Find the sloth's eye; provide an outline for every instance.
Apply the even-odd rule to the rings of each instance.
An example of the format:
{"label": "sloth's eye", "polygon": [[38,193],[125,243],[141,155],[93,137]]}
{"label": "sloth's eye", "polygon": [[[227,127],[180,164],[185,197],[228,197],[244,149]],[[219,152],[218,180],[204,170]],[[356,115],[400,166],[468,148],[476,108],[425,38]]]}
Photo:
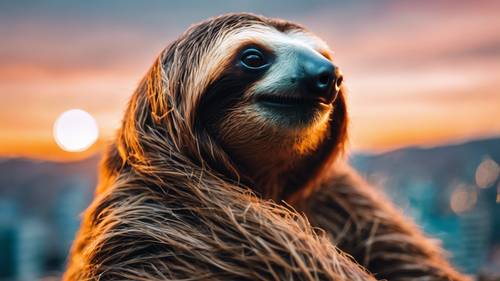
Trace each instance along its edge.
{"label": "sloth's eye", "polygon": [[249,48],[242,53],[241,60],[242,64],[246,67],[252,69],[256,69],[261,68],[261,67],[266,65],[266,61],[262,52],[254,48]]}

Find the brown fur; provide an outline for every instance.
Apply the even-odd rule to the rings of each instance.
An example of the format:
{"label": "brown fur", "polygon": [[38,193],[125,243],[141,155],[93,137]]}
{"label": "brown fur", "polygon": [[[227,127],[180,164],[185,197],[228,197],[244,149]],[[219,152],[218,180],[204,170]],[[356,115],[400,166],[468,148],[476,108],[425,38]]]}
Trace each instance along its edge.
{"label": "brown fur", "polygon": [[[82,225],[72,249],[64,280],[376,280],[355,262],[361,263],[378,277],[399,280],[465,280],[448,265],[437,248],[384,200],[376,196],[363,184],[353,181],[351,172],[338,176],[339,171],[333,163],[345,142],[347,118],[344,96],[340,93],[334,104],[328,127],[315,133],[324,135],[304,150],[293,150],[288,155],[296,154],[292,165],[270,165],[264,174],[252,162],[242,161],[233,155],[234,149],[229,132],[246,133],[237,124],[221,123],[226,132],[216,125],[215,132],[200,122],[206,91],[228,66],[226,56],[232,52],[217,53],[230,32],[261,26],[284,32],[303,29],[295,24],[247,14],[232,14],[211,19],[192,27],[162,52],[132,97],[116,140],[110,147],[101,164],[101,176],[95,199],[86,211]],[[267,199],[285,200],[306,213],[306,218],[287,205],[274,203]],[[312,227],[306,219],[327,232]],[[336,248],[336,244],[353,259]],[[234,121],[241,117],[230,115]]]}
{"label": "brown fur", "polygon": [[[193,27],[170,46],[155,63],[132,98],[116,142],[110,149],[103,161],[101,182],[94,201],[85,213],[84,221],[73,247],[64,280],[294,280],[375,280],[335,248],[323,234],[315,232],[304,217],[286,207],[258,198],[247,188],[234,181],[239,175],[228,157],[203,128],[196,128],[196,96],[193,92],[198,85],[189,85],[192,74],[205,49],[210,49],[210,42],[228,30],[258,24],[280,26],[279,23],[255,16],[242,14],[223,16]],[[180,68],[178,62],[192,61],[196,64],[189,68]]]}
{"label": "brown fur", "polygon": [[379,279],[394,280],[469,280],[469,278],[456,272],[445,259],[442,251],[436,242],[424,236],[418,227],[393,207],[386,198],[374,191],[372,187],[363,182],[351,168],[337,164],[326,179],[322,183],[315,186],[308,196],[304,195],[294,202],[294,206],[305,213],[312,224],[325,230],[334,244],[344,251],[348,253],[358,262],[369,270]]}

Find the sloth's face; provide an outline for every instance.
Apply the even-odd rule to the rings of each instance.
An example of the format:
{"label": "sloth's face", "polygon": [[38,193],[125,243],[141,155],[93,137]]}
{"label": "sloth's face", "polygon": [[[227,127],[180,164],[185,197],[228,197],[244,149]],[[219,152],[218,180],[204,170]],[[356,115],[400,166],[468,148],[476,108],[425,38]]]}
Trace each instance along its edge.
{"label": "sloth's face", "polygon": [[251,110],[258,116],[268,122],[267,126],[274,126],[275,130],[289,131],[300,134],[301,131],[310,129],[326,120],[332,108],[332,104],[338,93],[342,78],[337,68],[325,55],[326,51],[318,50],[291,40],[283,42],[272,42],[276,44],[270,46],[255,44],[243,46],[239,52],[235,65],[235,70],[240,72],[249,79],[255,80],[245,92],[247,110]]}
{"label": "sloth's face", "polygon": [[239,46],[232,51],[231,58],[217,80],[210,85],[204,95],[212,97],[204,116],[222,144],[227,149],[248,167],[262,164],[263,156],[268,154],[274,165],[293,165],[296,159],[309,154],[317,149],[328,135],[333,104],[339,93],[343,77],[338,68],[333,64],[327,45],[313,35],[300,31],[284,32],[265,30],[236,35],[228,45]]}

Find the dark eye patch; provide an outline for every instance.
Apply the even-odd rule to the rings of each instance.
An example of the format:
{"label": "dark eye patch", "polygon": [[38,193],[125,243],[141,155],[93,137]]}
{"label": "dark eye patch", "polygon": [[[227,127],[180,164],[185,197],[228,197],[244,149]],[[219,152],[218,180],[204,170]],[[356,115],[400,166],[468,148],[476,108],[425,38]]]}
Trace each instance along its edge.
{"label": "dark eye patch", "polygon": [[[208,128],[215,124],[244,97],[245,92],[257,81],[265,74],[274,60],[274,54],[270,49],[262,45],[252,42],[248,44],[242,44],[232,55],[230,60],[234,63],[229,63],[220,76],[209,85],[201,98],[198,108],[196,122],[201,126]],[[248,64],[248,66],[243,66],[243,64]]]}

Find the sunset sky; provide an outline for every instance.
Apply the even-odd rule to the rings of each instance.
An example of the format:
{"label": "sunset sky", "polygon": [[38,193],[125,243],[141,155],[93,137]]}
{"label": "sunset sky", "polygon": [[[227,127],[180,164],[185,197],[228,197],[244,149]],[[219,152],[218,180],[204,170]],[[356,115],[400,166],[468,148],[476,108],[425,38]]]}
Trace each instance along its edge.
{"label": "sunset sky", "polygon": [[[111,137],[118,126],[127,100],[159,51],[192,23],[226,12],[253,12],[300,22],[328,42],[334,51],[336,61],[345,73],[351,119],[350,144],[352,150],[376,152],[412,145],[427,146],[500,135],[500,1],[249,1],[123,1],[53,1],[0,1],[0,156],[22,156],[46,159],[76,159],[95,153]],[[52,138],[52,126],[58,115],[71,108],[83,108],[96,118],[102,137],[88,152],[78,153],[63,152]]]}

